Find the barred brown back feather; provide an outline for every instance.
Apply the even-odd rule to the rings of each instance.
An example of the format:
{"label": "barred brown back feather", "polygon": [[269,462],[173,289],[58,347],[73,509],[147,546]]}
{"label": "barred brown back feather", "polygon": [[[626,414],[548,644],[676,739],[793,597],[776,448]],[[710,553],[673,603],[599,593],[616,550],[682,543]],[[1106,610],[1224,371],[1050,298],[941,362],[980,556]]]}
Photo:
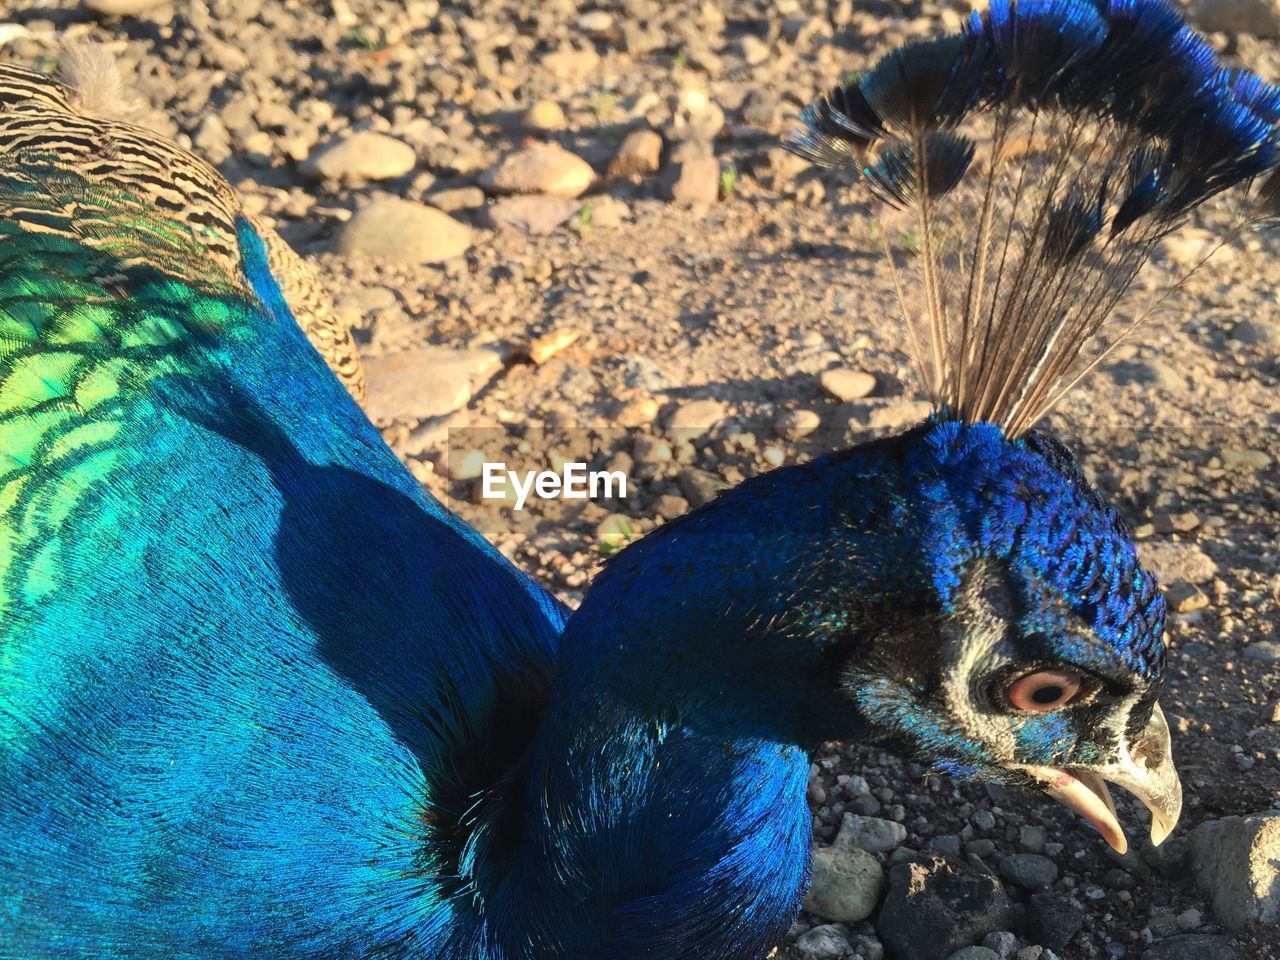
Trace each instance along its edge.
{"label": "barred brown back feather", "polygon": [[[174,265],[191,283],[216,288],[245,287],[234,221],[245,214],[263,239],[273,273],[302,330],[357,400],[364,398],[364,381],[358,353],[349,329],[337,319],[332,301],[308,266],[268,224],[246,213],[236,192],[212,166],[156,133],[121,120],[87,114],[84,110],[100,100],[92,91],[74,90],[47,75],[10,64],[0,64],[0,165],[61,199],[78,238],[109,249],[125,263],[163,262]],[[59,230],[57,224],[13,200],[0,205],[0,217],[25,221],[26,229]],[[148,205],[165,211],[161,224],[148,217]],[[127,215],[130,229],[119,229]]]}

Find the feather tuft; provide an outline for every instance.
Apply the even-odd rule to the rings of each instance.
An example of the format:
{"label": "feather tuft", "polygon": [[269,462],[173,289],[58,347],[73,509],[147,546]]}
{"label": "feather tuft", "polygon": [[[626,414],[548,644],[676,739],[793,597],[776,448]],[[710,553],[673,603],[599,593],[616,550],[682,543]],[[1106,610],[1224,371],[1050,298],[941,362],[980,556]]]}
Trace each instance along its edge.
{"label": "feather tuft", "polygon": [[[858,90],[882,125],[900,136],[909,136],[918,131],[953,125],[960,120],[979,97],[988,53],[988,46],[983,36],[962,34],[909,43],[887,54],[861,81]],[[872,126],[859,124],[870,133]],[[842,100],[852,100],[846,93]]]}
{"label": "feather tuft", "polygon": [[67,43],[62,52],[59,63],[59,78],[71,93],[72,106],[83,115],[103,119],[135,122],[144,113],[146,106],[128,81],[117,58],[102,44],[85,42]]}
{"label": "feather tuft", "polygon": [[1104,183],[1094,198],[1087,197],[1078,185],[1073,185],[1064,199],[1056,203],[1048,212],[1045,245],[1045,254],[1060,266],[1066,266],[1086,249],[1102,229],[1106,188]]}
{"label": "feather tuft", "polygon": [[[885,203],[900,208],[922,200],[922,195],[934,199],[945,195],[961,181],[974,156],[974,143],[963,136],[947,132],[931,132],[922,137],[917,147],[907,144],[895,144],[884,149],[877,162],[865,171],[871,190]],[[924,175],[916,177],[921,168]]]}
{"label": "feather tuft", "polygon": [[[1026,432],[1151,309],[1128,304],[1131,284],[1161,238],[1180,225],[1195,208],[1225,190],[1265,178],[1244,224],[1280,217],[1280,179],[1273,172],[1280,163],[1280,91],[1246,69],[1224,68],[1205,39],[1186,25],[1172,0],[994,0],[958,34],[907,44],[885,55],[871,70],[811,104],[790,148],[824,166],[852,166],[883,207],[881,238],[913,236],[919,279],[907,284],[890,258],[911,348],[935,407],[963,420],[995,423],[1013,437]],[[1130,316],[1117,332],[1108,321],[1120,312]]]}

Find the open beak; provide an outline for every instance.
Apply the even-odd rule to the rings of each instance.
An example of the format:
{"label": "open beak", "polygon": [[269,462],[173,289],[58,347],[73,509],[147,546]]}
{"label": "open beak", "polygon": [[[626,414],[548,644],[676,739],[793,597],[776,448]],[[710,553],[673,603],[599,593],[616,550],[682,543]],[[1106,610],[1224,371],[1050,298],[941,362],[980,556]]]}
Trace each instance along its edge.
{"label": "open beak", "polygon": [[1111,765],[1061,768],[1018,764],[1018,769],[1043,782],[1047,793],[1078,813],[1093,825],[1113,849],[1122,854],[1128,849],[1127,840],[1118,820],[1107,782],[1124,788],[1143,802],[1152,814],[1151,843],[1157,846],[1170,834],[1179,819],[1182,803],[1181,784],[1172,760],[1169,729],[1161,708],[1156,703],[1149,722],[1142,734],[1131,743],[1123,743],[1118,760]]}

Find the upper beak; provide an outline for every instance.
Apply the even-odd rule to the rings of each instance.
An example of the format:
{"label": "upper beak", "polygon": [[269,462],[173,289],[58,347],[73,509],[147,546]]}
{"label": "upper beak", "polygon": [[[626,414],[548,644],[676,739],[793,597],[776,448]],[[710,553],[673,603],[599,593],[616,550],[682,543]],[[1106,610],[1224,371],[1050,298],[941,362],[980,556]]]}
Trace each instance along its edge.
{"label": "upper beak", "polygon": [[1132,743],[1122,743],[1119,759],[1111,765],[1061,768],[1021,765],[1016,768],[1046,783],[1046,792],[1087,819],[1119,854],[1126,852],[1128,845],[1106,782],[1122,787],[1142,801],[1152,814],[1151,837],[1152,845],[1159,845],[1171,832],[1179,819],[1182,803],[1182,788],[1172,759],[1169,729],[1160,706],[1156,704],[1146,728]]}

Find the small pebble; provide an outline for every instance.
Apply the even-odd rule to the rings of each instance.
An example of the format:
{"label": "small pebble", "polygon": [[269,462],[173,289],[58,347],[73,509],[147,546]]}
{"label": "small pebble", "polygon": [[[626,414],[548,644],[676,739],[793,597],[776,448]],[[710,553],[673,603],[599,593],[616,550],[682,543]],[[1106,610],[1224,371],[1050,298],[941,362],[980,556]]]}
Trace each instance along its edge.
{"label": "small pebble", "polygon": [[663,144],[661,135],[652,130],[642,129],[632,131],[625,137],[608,167],[607,173],[611,177],[637,177],[655,173],[659,168]]}
{"label": "small pebble", "polygon": [[961,842],[959,837],[955,835],[940,835],[930,839],[927,846],[929,852],[955,857],[960,856]]}
{"label": "small pebble", "polygon": [[583,32],[591,34],[604,34],[612,29],[614,22],[613,14],[603,10],[593,10],[580,16],[577,21],[577,25]]}
{"label": "small pebble", "polygon": [[563,130],[567,125],[567,120],[563,110],[559,104],[551,100],[538,100],[527,109],[522,118],[522,125],[529,130],[547,132],[553,132]]}
{"label": "small pebble", "polygon": [[669,165],[663,175],[662,188],[667,199],[688,206],[709,206],[719,200],[720,188],[720,166],[714,156],[689,159]]}
{"label": "small pebble", "polygon": [[1126,871],[1118,868],[1114,868],[1107,871],[1104,877],[1104,882],[1109,888],[1121,891],[1125,891],[1133,889],[1136,881],[1132,875]]}
{"label": "small pebble", "polygon": [[984,860],[989,858],[995,853],[996,847],[994,842],[987,838],[977,838],[965,844],[965,852],[971,855],[976,856]]}
{"label": "small pebble", "polygon": [[1203,934],[1181,934],[1155,944],[1144,951],[1141,960],[1240,960],[1240,956],[1225,937]]}
{"label": "small pebble", "polygon": [[1018,937],[1010,931],[996,931],[986,935],[982,942],[983,946],[994,952],[1003,960],[1007,960],[1015,954],[1018,948]]}
{"label": "small pebble", "polygon": [[727,416],[727,407],[720,401],[708,397],[684,402],[674,410],[667,421],[667,427],[673,438],[678,439],[697,440],[706,435]]}
{"label": "small pebble", "polygon": [[877,381],[873,375],[862,371],[844,368],[825,370],[819,377],[820,386],[837,399],[846,402],[868,397],[875,389]]}
{"label": "small pebble", "polygon": [[385,134],[371,131],[363,131],[347,135],[322,147],[301,165],[301,170],[312,178],[337,181],[376,181],[396,178],[408,173],[415,167],[417,161],[414,149],[407,144]]}
{"label": "small pebble", "polygon": [[1028,853],[1020,853],[1004,857],[999,863],[999,869],[1001,876],[1013,883],[1028,890],[1041,890],[1052,884],[1058,878],[1058,867],[1052,861],[1041,855]]}
{"label": "small pebble", "polygon": [[1025,825],[1019,828],[1019,844],[1024,851],[1038,854],[1043,853],[1047,837],[1047,832],[1043,826],[1035,825]]}
{"label": "small pebble", "polygon": [[848,955],[852,948],[846,931],[842,926],[835,924],[826,924],[812,928],[795,940],[795,948],[798,954],[806,960],[841,960]]}
{"label": "small pebble", "polygon": [[992,950],[984,946],[968,946],[950,955],[949,960],[1003,960],[999,954]]}
{"label": "small pebble", "polygon": [[989,810],[977,810],[971,815],[970,820],[974,827],[981,830],[988,831],[995,829],[996,821],[994,816]]}
{"label": "small pebble", "polygon": [[775,427],[780,435],[787,439],[794,440],[802,438],[816,431],[821,424],[821,418],[816,412],[809,410],[790,410],[779,416],[775,423]]}
{"label": "small pebble", "polygon": [[384,198],[376,200],[359,210],[342,228],[337,239],[336,250],[345,255],[409,265],[441,262],[462,255],[471,247],[472,229],[433,207],[397,198]]}
{"label": "small pebble", "polygon": [[901,824],[890,820],[845,813],[839,834],[833,843],[837,848],[846,849],[855,847],[872,852],[888,852],[902,845],[907,838],[907,829]]}
{"label": "small pebble", "polygon": [[548,143],[535,143],[504,158],[501,162],[485,171],[480,180],[481,185],[491,192],[501,194],[548,194],[560,197],[575,198],[587,190],[595,180],[594,171],[586,161],[556,144]]}

